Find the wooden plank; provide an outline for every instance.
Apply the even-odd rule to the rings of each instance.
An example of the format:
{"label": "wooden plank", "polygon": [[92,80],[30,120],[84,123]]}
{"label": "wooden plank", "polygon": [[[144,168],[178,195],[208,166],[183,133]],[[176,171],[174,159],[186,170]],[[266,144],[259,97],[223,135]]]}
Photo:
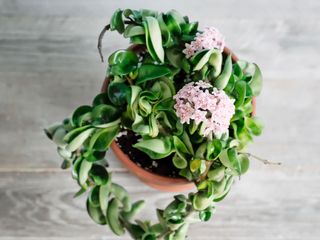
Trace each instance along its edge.
{"label": "wooden plank", "polygon": [[[320,177],[319,172],[307,175],[299,173],[298,171],[284,172],[279,167],[267,168],[262,169],[253,163],[253,169],[234,185],[229,196],[222,202],[218,204],[217,212],[211,222],[198,224],[191,228],[189,239],[195,240],[212,239],[252,240],[257,239],[265,240],[278,239],[317,240],[320,235],[320,211],[318,207],[320,203],[319,181]],[[85,198],[73,199],[73,195],[78,188],[71,178],[68,171],[52,173],[0,173],[0,239],[17,239],[21,240],[32,239],[38,240],[43,239],[114,239],[114,237],[106,227],[95,225],[89,218],[84,208]],[[132,176],[124,173],[118,173],[113,175],[118,183],[124,184],[135,199],[146,199],[147,207],[140,216],[154,220],[154,207],[164,207],[174,194],[157,192],[142,184]],[[128,239],[126,236],[118,239]]]}

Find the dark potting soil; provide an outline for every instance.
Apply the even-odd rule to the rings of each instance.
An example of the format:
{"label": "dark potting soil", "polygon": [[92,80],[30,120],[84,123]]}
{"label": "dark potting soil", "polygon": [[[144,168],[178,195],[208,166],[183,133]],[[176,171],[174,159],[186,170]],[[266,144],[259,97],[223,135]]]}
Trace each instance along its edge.
{"label": "dark potting soil", "polygon": [[155,160],[151,159],[148,155],[141,151],[133,147],[132,145],[138,142],[138,136],[136,136],[134,132],[127,130],[123,130],[119,135],[116,140],[116,142],[121,149],[130,159],[132,161],[138,166],[148,171],[159,175],[171,177],[179,177],[179,170],[173,165],[172,160],[172,155],[162,159]]}

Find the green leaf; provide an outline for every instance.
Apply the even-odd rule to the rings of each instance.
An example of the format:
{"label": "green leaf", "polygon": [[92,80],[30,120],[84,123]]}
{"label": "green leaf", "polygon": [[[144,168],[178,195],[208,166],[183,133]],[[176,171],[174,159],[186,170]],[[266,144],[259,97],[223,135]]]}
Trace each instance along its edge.
{"label": "green leaf", "polygon": [[108,181],[109,180],[107,184],[100,186],[99,197],[99,202],[100,208],[103,214],[106,216],[108,205],[109,201],[108,200],[110,192],[110,184],[111,182],[109,177]]}
{"label": "green leaf", "polygon": [[260,93],[262,89],[263,82],[262,81],[262,74],[260,68],[254,63],[250,63],[245,61],[241,61],[241,60],[237,62],[240,67],[245,75],[251,77],[250,79],[249,77],[249,85],[251,89],[254,96],[258,96]]}
{"label": "green leaf", "polygon": [[66,142],[64,140],[65,135],[67,134],[65,128],[61,126],[62,127],[58,127],[53,134],[52,139],[52,140],[57,146],[62,147],[66,146]]}
{"label": "green leaf", "polygon": [[230,148],[232,149],[224,150],[222,151],[219,157],[219,158],[221,162],[224,166],[229,168],[234,171],[238,174],[240,175],[241,173],[241,165],[239,160],[237,154],[236,150],[234,148]]}
{"label": "green leaf", "polygon": [[180,49],[176,47],[172,47],[165,50],[166,54],[167,57],[171,65],[172,65],[176,68],[182,68],[182,61],[184,57],[184,55],[182,53],[181,49]]}
{"label": "green leaf", "polygon": [[112,74],[117,75],[125,75],[131,72],[137,68],[137,63],[138,65],[139,60],[137,56],[133,51],[127,50],[119,50],[115,52],[109,57],[108,62],[110,66],[110,70]]}
{"label": "green leaf", "polygon": [[172,160],[175,167],[179,169],[183,169],[187,167],[188,164],[186,159],[181,157],[181,156],[176,153],[173,157]]}
{"label": "green leaf", "polygon": [[173,10],[171,11],[169,11],[165,16],[165,20],[166,24],[170,31],[171,32],[174,34],[179,35],[181,34],[181,29],[180,24],[184,24],[185,22],[185,20],[183,18],[177,11]]}
{"label": "green leaf", "polygon": [[112,183],[111,186],[111,191],[114,195],[116,199],[118,199],[121,203],[123,207],[123,211],[128,212],[131,210],[132,205],[130,199],[130,197],[128,193],[125,188],[115,183]]}
{"label": "green leaf", "polygon": [[96,185],[101,186],[99,185],[104,185],[108,182],[109,176],[107,171],[104,167],[100,165],[94,164],[91,169],[89,173],[89,175],[92,179]]}
{"label": "green leaf", "polygon": [[261,135],[263,129],[263,125],[261,121],[257,118],[246,117],[245,120],[245,125],[252,133],[253,134],[257,136]]}
{"label": "green leaf", "polygon": [[182,33],[187,35],[191,34],[192,35],[196,34],[198,30],[197,31],[198,27],[198,22],[193,22],[189,23],[182,23],[181,26]]}
{"label": "green leaf", "polygon": [[119,115],[118,109],[114,106],[105,104],[102,104],[95,106],[92,111],[92,117],[94,120],[96,125],[104,124],[105,123],[109,123],[118,119]]}
{"label": "green leaf", "polygon": [[89,128],[78,135],[66,146],[66,150],[72,152],[80,148],[83,144],[90,136],[93,133],[94,129],[95,128]]}
{"label": "green leaf", "polygon": [[136,35],[138,36],[134,36],[130,37],[130,41],[132,44],[145,45],[146,43],[146,37],[143,35]]}
{"label": "green leaf", "polygon": [[113,15],[111,19],[110,25],[110,29],[113,30],[117,30],[121,35],[124,31],[124,23],[123,19],[122,14],[123,11],[119,9],[117,9]]}
{"label": "green leaf", "polygon": [[221,90],[225,88],[227,85],[232,73],[232,62],[231,55],[229,55],[226,60],[224,66],[223,70],[222,72],[214,82],[214,86],[219,89]]}
{"label": "green leaf", "polygon": [[140,84],[147,81],[159,78],[165,76],[167,76],[171,74],[171,70],[168,67],[160,65],[145,64],[141,66],[138,71],[138,76],[135,83]]}
{"label": "green leaf", "polygon": [[89,200],[88,198],[86,205],[88,213],[92,220],[96,223],[101,225],[105,225],[106,224],[106,220],[104,215],[99,207],[95,207],[90,204]]}
{"label": "green leaf", "polygon": [[90,169],[91,169],[92,165],[92,163],[87,161],[84,159],[81,163],[79,170],[78,181],[80,186],[84,186],[88,178]]}
{"label": "green leaf", "polygon": [[[190,154],[190,152],[187,148],[186,146],[177,136],[173,136],[173,142],[176,152],[181,159],[185,160],[185,165],[187,164],[186,159],[186,155]],[[178,158],[177,161],[179,160]]]}
{"label": "green leaf", "polygon": [[214,181],[219,182],[223,180],[225,175],[225,167],[223,166],[221,166],[215,169],[210,170],[207,175],[209,180],[210,180]]}
{"label": "green leaf", "polygon": [[88,198],[90,205],[94,207],[95,208],[100,207],[99,196],[99,191],[100,187],[98,186],[94,186],[96,187],[93,187],[89,194]]}
{"label": "green leaf", "polygon": [[91,137],[89,145],[89,148],[98,151],[103,151],[107,150],[119,131],[119,126],[108,127],[110,128],[101,129],[97,130],[93,136]]}
{"label": "green leaf", "polygon": [[69,143],[77,136],[82,132],[92,127],[88,125],[89,126],[85,126],[77,128],[76,128],[66,134],[63,139],[66,143]]}
{"label": "green leaf", "polygon": [[215,49],[214,49],[208,61],[208,63],[214,68],[211,71],[212,77],[214,78],[218,77],[221,72],[222,66],[223,57],[221,52],[219,50]]}
{"label": "green leaf", "polygon": [[211,55],[214,51],[215,50],[207,50],[206,52],[197,63],[195,67],[194,66],[193,71],[197,71],[203,68],[204,65],[208,62]]}
{"label": "green leaf", "polygon": [[236,82],[234,87],[233,94],[234,95],[236,100],[234,104],[236,108],[240,107],[244,102],[246,95],[246,85],[247,85],[245,81],[241,81],[241,80]]}
{"label": "green leaf", "polygon": [[199,212],[199,216],[200,220],[205,222],[210,220],[212,216],[213,212],[214,214],[215,209],[214,207],[212,208],[212,207]]}
{"label": "green leaf", "polygon": [[220,153],[221,153],[222,148],[222,144],[220,140],[216,139],[211,140],[213,141],[208,142],[207,146],[207,150],[206,159],[209,160],[214,160],[218,158]]}
{"label": "green leaf", "polygon": [[97,151],[90,149],[85,149],[87,150],[83,153],[83,157],[89,162],[96,162],[101,160],[104,159],[106,152],[104,151]]}
{"label": "green leaf", "polygon": [[94,107],[101,104],[110,104],[110,101],[109,101],[107,92],[103,92],[103,93],[98,94],[94,99],[92,104],[93,106]]}
{"label": "green leaf", "polygon": [[249,83],[250,86],[253,94],[254,96],[258,96],[261,93],[263,81],[262,83],[262,74],[260,68],[255,64],[254,63],[255,69],[255,71],[250,82]]}
{"label": "green leaf", "polygon": [[125,212],[121,215],[128,221],[129,221],[143,209],[145,205],[145,201],[143,200],[139,200],[141,201],[138,201],[132,204],[132,207],[130,211],[129,212]]}
{"label": "green leaf", "polygon": [[81,106],[76,109],[73,114],[71,118],[71,121],[73,126],[80,126],[80,120],[81,116],[82,116],[87,113],[90,113],[92,111],[92,107],[90,106],[88,106],[84,105],[86,106]]}
{"label": "green leaf", "polygon": [[165,23],[163,17],[165,16],[162,14],[160,14],[157,19],[158,20],[161,32],[163,44],[164,47],[167,47],[171,45],[173,41],[172,42],[171,34],[166,24]]}
{"label": "green leaf", "polygon": [[162,45],[162,41],[161,30],[158,22],[156,18],[152,17],[145,17],[144,27],[146,34],[146,42],[148,50],[150,54],[154,60],[163,63],[164,61],[164,51]]}
{"label": "green leaf", "polygon": [[121,106],[127,103],[131,95],[131,88],[127,85],[125,83],[115,82],[111,82],[108,87],[108,96],[110,100],[113,104],[117,106]]}
{"label": "green leaf", "polygon": [[167,138],[162,138],[160,139],[158,138],[146,140],[142,140],[132,146],[144,152],[152,159],[160,159],[168,156],[172,153],[173,149],[172,143],[170,137],[165,137]]}
{"label": "green leaf", "polygon": [[124,32],[124,36],[125,38],[129,38],[134,36],[143,35],[145,34],[144,28],[141,26],[137,25],[129,24],[126,28]]}
{"label": "green leaf", "polygon": [[241,175],[247,172],[249,168],[250,162],[248,156],[245,154],[239,154],[239,156],[238,156],[241,166]]}
{"label": "green leaf", "polygon": [[56,124],[54,124],[51,126],[45,129],[44,130],[44,131],[48,138],[52,140],[53,136],[57,129],[61,128],[59,127],[63,128],[63,125],[60,123]]}
{"label": "green leaf", "polygon": [[209,207],[211,205],[212,205],[213,198],[211,195],[209,198],[205,192],[198,192],[193,198],[193,205],[194,209],[199,210],[197,211],[202,211]]}

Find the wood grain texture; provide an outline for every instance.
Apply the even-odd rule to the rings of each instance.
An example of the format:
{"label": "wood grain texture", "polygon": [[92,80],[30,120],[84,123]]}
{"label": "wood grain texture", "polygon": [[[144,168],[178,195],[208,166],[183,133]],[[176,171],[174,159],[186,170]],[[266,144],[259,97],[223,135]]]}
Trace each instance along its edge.
{"label": "wood grain texture", "polygon": [[[67,0],[0,0],[0,240],[9,240],[116,239],[107,229],[93,224],[84,211],[84,199],[71,199],[77,188],[67,172],[59,171],[60,160],[53,146],[42,132],[43,128],[69,115],[76,106],[89,103],[99,90],[105,74],[105,64],[101,64],[96,49],[97,37],[100,30],[109,20],[114,10],[118,8],[148,8],[166,11],[174,8],[200,22],[202,26],[214,25],[220,29],[226,37],[228,46],[240,57],[260,64],[264,75],[264,89],[258,100],[258,115],[266,124],[263,136],[258,138],[250,151],[260,156],[284,163],[280,168],[268,168],[254,163],[251,172],[235,185],[229,198],[220,204],[213,222],[198,225],[191,230],[189,239],[248,240],[260,239],[264,240],[285,239],[320,240],[319,178],[320,174],[320,141],[318,136],[320,129],[319,95],[320,91],[320,66],[318,62],[320,51],[320,2],[315,0],[258,0],[195,1],[187,0],[168,1],[126,0]],[[171,194],[160,193],[143,186],[128,173],[117,173],[118,180],[129,188],[135,198],[146,198],[149,206],[142,215],[152,217],[155,206],[164,206],[170,198]],[[108,33],[104,43],[104,53],[106,57],[114,50],[127,47],[128,42],[114,33]],[[110,151],[107,157],[113,167],[122,168]]]}
{"label": "wood grain texture", "polygon": [[[258,239],[264,240],[275,239],[304,239],[314,240],[319,239],[320,229],[320,195],[318,183],[320,179],[319,173],[307,176],[296,171],[284,173],[279,167],[261,170],[259,166],[255,165],[250,173],[243,177],[241,181],[237,181],[228,197],[218,205],[217,211],[211,223],[198,224],[190,230],[189,239],[195,240],[210,239],[245,239],[249,240]],[[84,206],[85,198],[73,199],[72,197],[77,188],[75,183],[71,180],[69,171],[55,173],[0,173],[0,224],[1,234],[0,239],[60,239],[115,239],[106,227],[94,224],[87,215]],[[171,198],[173,194],[158,192],[140,184],[135,178],[123,173],[117,173],[114,179],[119,183],[124,184],[132,195],[133,199],[146,199],[147,206],[140,216],[154,220],[154,207],[163,207]],[[128,239],[126,236],[120,239]]]}

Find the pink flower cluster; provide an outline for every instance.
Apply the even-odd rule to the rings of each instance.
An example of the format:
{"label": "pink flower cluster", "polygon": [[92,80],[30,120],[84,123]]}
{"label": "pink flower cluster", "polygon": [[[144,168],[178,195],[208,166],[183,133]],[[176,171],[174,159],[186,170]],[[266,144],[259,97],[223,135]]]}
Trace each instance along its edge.
{"label": "pink flower cluster", "polygon": [[212,27],[206,27],[203,33],[197,33],[195,40],[190,43],[190,44],[186,43],[185,46],[186,47],[183,51],[187,58],[189,58],[194,55],[198,52],[204,49],[217,49],[221,51],[222,52],[224,48],[225,44],[225,40],[224,37],[216,28]]}
{"label": "pink flower cluster", "polygon": [[186,123],[189,124],[190,120],[194,120],[197,125],[201,123],[205,124],[203,135],[208,136],[212,132],[215,134],[219,134],[227,132],[229,127],[231,118],[235,111],[234,100],[229,98],[223,90],[219,90],[215,88],[210,84],[201,80],[197,82],[192,82],[187,84],[181,89],[178,92],[174,97],[176,103],[174,106],[176,113],[180,120],[182,124]]}

